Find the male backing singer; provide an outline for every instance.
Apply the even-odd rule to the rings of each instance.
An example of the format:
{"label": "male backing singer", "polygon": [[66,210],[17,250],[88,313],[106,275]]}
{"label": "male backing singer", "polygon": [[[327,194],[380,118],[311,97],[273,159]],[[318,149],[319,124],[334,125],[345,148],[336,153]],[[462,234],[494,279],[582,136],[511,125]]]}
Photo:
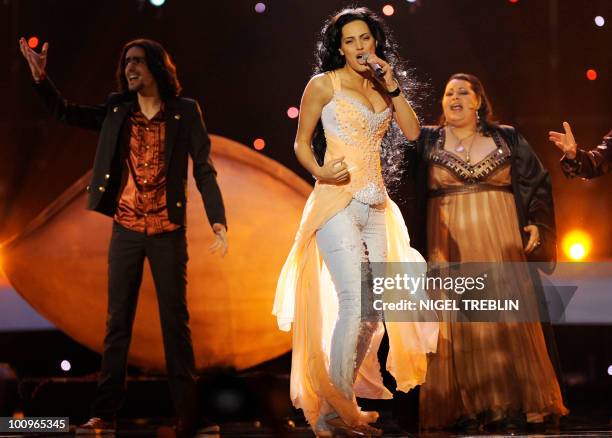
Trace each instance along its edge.
{"label": "male backing singer", "polygon": [[[216,180],[216,172],[209,157],[210,143],[198,103],[190,99],[179,97],[181,87],[171,58],[160,44],[152,40],[140,39],[127,43],[122,50],[117,69],[118,92],[110,94],[106,102],[97,106],[76,105],[65,101],[45,73],[48,43],[44,44],[40,55],[29,48],[25,40],[20,38],[20,48],[30,67],[36,90],[51,113],[58,119],[69,124],[100,132],[86,207],[114,218],[108,260],[108,312],[101,369],[91,419],[76,432],[114,431],[117,413],[125,395],[127,358],[145,257],[149,262],[157,293],[170,391],[178,416],[177,432],[181,437],[195,434],[197,419],[196,374],[186,298],[187,251],[185,227],[187,167],[189,155],[193,161],[193,174],[204,201],[207,216],[217,238],[210,250],[227,252],[226,219],[221,193]],[[218,426],[209,424],[207,430],[218,430]]]}

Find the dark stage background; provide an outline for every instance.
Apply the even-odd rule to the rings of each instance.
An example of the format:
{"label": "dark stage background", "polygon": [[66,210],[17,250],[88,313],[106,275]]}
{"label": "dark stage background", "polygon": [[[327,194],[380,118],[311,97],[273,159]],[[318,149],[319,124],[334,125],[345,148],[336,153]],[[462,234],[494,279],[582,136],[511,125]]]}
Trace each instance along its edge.
{"label": "dark stage background", "polygon": [[[304,87],[311,74],[316,36],[324,20],[333,12],[349,4],[345,1],[267,0],[264,14],[254,12],[255,1],[236,0],[216,1],[167,0],[161,8],[141,0],[0,0],[0,93],[4,98],[0,110],[0,243],[16,233],[92,166],[96,142],[96,134],[62,125],[49,117],[31,88],[30,73],[18,49],[18,38],[35,36],[50,43],[47,72],[67,98],[83,103],[101,103],[115,87],[114,73],[122,44],[139,36],[159,40],[173,56],[186,95],[200,100],[209,131],[251,146],[256,138],[265,139],[266,147],[261,151],[309,180],[293,155],[293,141],[298,120],[287,117],[287,108],[298,105]],[[612,260],[612,245],[610,175],[590,181],[567,181],[557,166],[561,153],[546,139],[549,129],[561,130],[561,121],[570,120],[580,146],[593,148],[612,126],[611,42],[612,0],[520,0],[515,3],[505,0],[360,1],[380,13],[384,3],[394,5],[395,15],[384,18],[400,43],[400,51],[425,87],[418,112],[424,124],[432,124],[438,117],[441,92],[450,73],[469,72],[482,78],[499,121],[518,127],[552,174],[559,236],[576,227],[589,231],[595,243],[589,260]],[[561,327],[559,344],[567,379],[573,379],[584,391],[576,393],[574,401],[594,395],[608,401],[612,377],[604,373],[610,362],[611,327]],[[42,335],[5,333],[0,335],[0,362],[13,361],[23,375],[39,376],[57,369],[56,359],[75,355],[74,375],[95,372],[99,358],[58,333]],[[40,344],[39,355],[18,346]],[[600,28],[593,21],[598,14],[610,21]],[[587,69],[597,70],[597,80],[587,80]]]}
{"label": "dark stage background", "polygon": [[[266,140],[264,153],[307,178],[297,162],[291,149],[298,119],[287,118],[287,108],[298,105],[304,86],[311,74],[316,36],[326,16],[349,3],[335,0],[320,1],[270,0],[264,13],[255,13],[255,1],[201,1],[169,0],[160,8],[142,0],[1,0],[0,5],[0,43],[5,67],[0,69],[1,91],[5,104],[0,106],[0,241],[21,230],[25,224],[92,165],[96,135],[62,125],[49,118],[30,87],[29,71],[18,49],[17,38],[35,36],[50,43],[47,72],[67,98],[86,103],[101,103],[115,86],[114,74],[119,51],[126,41],[143,36],[161,41],[176,61],[185,94],[201,101],[209,131],[251,145],[257,137]],[[599,14],[612,22],[612,3],[608,0],[521,0],[514,4],[506,0],[422,0],[416,1],[361,1],[379,13],[386,2],[394,6],[395,14],[385,19],[400,43],[401,52],[420,80],[429,85],[429,94],[419,94],[422,105],[418,112],[424,123],[433,123],[438,117],[441,91],[449,74],[460,71],[477,74],[484,82],[500,122],[517,126],[529,141],[552,174],[560,236],[573,227],[588,227],[596,243],[591,259],[607,259],[612,256],[611,231],[608,222],[612,201],[609,177],[589,182],[567,182],[556,164],[561,154],[547,139],[548,129],[560,130],[563,119],[571,122],[580,145],[593,148],[611,127],[612,94],[610,46],[612,42],[611,22],[597,28],[593,20]],[[585,77],[588,69],[596,69],[599,78],[592,82]]]}

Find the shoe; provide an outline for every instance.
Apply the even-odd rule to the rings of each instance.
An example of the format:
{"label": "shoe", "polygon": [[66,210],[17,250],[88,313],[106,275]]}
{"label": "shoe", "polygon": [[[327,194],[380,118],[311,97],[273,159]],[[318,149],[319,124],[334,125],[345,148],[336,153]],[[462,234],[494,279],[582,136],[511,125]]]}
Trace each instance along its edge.
{"label": "shoe", "polygon": [[526,428],[527,424],[524,416],[511,414],[498,420],[486,424],[484,428],[486,432],[495,433],[516,433]]}
{"label": "shoe", "polygon": [[333,431],[327,423],[325,416],[321,415],[318,420],[315,426],[314,431],[316,438],[329,438],[333,437]]}
{"label": "shoe", "polygon": [[375,437],[382,436],[383,431],[367,424],[365,424],[354,426],[347,425],[341,418],[337,417],[335,418],[325,420],[327,423],[334,432],[338,431],[342,432],[345,436],[354,437]]}
{"label": "shoe", "polygon": [[560,431],[560,416],[555,414],[551,414],[545,417],[542,414],[541,418],[531,418],[528,414],[526,429],[527,432],[534,433],[552,433]]}
{"label": "shoe", "polygon": [[107,421],[99,417],[92,417],[85,423],[77,427],[75,431],[76,435],[108,435],[116,433],[116,421],[114,420]]}
{"label": "shoe", "polygon": [[317,426],[314,430],[315,436],[317,438],[333,438],[334,435],[332,430],[329,428],[321,427]]}

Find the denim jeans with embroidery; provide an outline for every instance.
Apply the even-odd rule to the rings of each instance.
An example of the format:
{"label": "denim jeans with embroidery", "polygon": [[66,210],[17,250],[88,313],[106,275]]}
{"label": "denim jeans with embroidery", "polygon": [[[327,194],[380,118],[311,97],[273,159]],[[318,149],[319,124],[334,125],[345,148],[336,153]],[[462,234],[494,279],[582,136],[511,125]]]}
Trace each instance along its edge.
{"label": "denim jeans with embroidery", "polygon": [[326,222],[316,233],[317,245],[333,281],[338,298],[338,315],[332,335],[330,357],[330,376],[334,385],[350,400],[353,396],[353,385],[357,371],[366,354],[371,338],[379,323],[361,321],[361,270],[362,262],[385,262],[387,257],[387,249],[385,219],[385,211],[353,199],[349,205]]}

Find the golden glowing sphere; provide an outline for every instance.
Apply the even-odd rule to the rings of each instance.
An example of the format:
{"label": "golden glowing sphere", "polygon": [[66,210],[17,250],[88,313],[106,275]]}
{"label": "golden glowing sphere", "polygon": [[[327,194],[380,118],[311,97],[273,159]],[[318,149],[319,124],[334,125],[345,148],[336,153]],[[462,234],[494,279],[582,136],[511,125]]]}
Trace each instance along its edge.
{"label": "golden glowing sphere", "polygon": [[580,243],[574,243],[570,248],[570,257],[575,260],[579,260],[583,259],[586,253],[584,245]]}
{"label": "golden glowing sphere", "polygon": [[592,244],[592,240],[589,234],[581,230],[572,230],[564,236],[562,243],[562,248],[565,255],[570,259],[576,261],[584,260],[590,252]]}

